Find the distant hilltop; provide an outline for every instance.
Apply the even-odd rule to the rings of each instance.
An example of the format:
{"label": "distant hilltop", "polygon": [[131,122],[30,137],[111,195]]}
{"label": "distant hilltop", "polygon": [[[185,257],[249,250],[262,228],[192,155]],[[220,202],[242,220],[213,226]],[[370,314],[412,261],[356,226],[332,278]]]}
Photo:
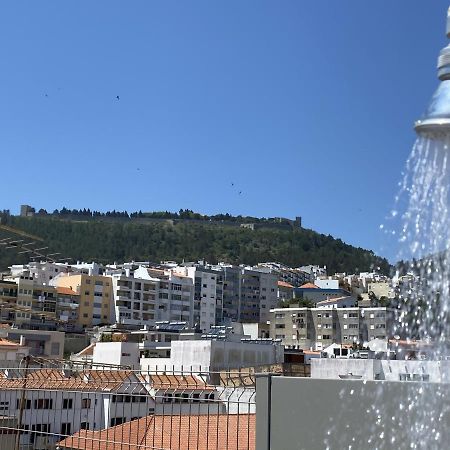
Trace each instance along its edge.
{"label": "distant hilltop", "polygon": [[[195,261],[204,260],[214,264],[222,261],[236,265],[255,265],[263,261],[277,261],[291,267],[298,267],[309,264],[327,266],[332,273],[339,272],[352,273],[370,271],[375,268],[384,274],[390,273],[391,268],[387,260],[379,257],[372,251],[354,247],[330,236],[300,227],[300,220],[268,219],[226,215],[204,216],[185,210],[175,213],[132,213],[112,211],[103,213],[87,210],[76,211],[65,209],[49,214],[43,210],[33,211],[29,206],[21,209],[22,215],[12,215],[7,211],[0,212],[0,242],[13,236],[26,244],[39,242],[38,248],[43,247],[48,255],[57,254],[67,259],[90,261],[105,263],[112,261]],[[14,245],[0,247],[0,271],[12,264],[21,264],[29,262],[26,248],[18,252]]]}
{"label": "distant hilltop", "polygon": [[228,214],[205,215],[188,209],[181,209],[177,212],[162,211],[146,212],[139,211],[135,212],[119,211],[114,210],[103,212],[87,209],[69,209],[64,207],[60,210],[56,209],[52,212],[42,209],[37,210],[33,207],[29,205],[20,205],[20,217],[43,217],[79,221],[109,221],[113,222],[120,221],[131,221],[139,223],[165,222],[174,225],[178,223],[206,223],[220,225],[236,226],[254,230],[260,228],[289,229],[298,229],[302,227],[302,220],[300,216],[293,219],[279,217],[269,218],[261,218],[249,216],[235,216]]}

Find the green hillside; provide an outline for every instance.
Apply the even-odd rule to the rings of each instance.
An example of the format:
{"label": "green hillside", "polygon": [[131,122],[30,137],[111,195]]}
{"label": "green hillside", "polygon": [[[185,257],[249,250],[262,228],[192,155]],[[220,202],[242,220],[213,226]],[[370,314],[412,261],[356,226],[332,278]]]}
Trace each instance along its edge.
{"label": "green hillside", "polygon": [[[265,261],[278,261],[294,267],[309,264],[327,265],[330,271],[350,272],[363,271],[378,267],[385,273],[389,273],[390,267],[386,259],[378,257],[371,251],[351,246],[338,239],[303,229],[284,230],[276,229],[259,229],[254,231],[237,227],[212,225],[199,223],[180,223],[173,225],[166,223],[139,224],[132,221],[114,222],[90,220],[84,222],[40,217],[27,218],[11,216],[6,219],[6,224],[43,238],[50,252],[59,252],[65,257],[70,257],[74,260],[108,262],[132,260],[151,261],[158,262],[162,260],[191,261],[202,259],[212,263],[223,261],[235,264],[253,264]],[[14,249],[6,250],[0,246],[0,269],[4,271],[9,264],[26,262],[24,255],[19,255]],[[6,235],[0,231],[0,238]]]}

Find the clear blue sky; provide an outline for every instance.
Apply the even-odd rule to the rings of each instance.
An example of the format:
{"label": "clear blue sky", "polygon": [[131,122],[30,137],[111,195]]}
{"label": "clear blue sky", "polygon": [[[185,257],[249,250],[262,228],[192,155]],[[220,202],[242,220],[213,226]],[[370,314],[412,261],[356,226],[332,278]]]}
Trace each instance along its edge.
{"label": "clear blue sky", "polygon": [[233,214],[294,217],[301,214],[305,226],[392,257],[379,228],[392,206],[401,172],[414,140],[413,123],[423,113],[437,84],[435,66],[438,52],[445,44],[445,16],[449,0],[305,1],[228,0],[224,1],[25,1],[9,0],[0,4],[0,95],[1,207],[17,212],[19,204],[26,203],[51,210],[65,206],[71,208],[146,210],[177,210],[185,207],[204,213],[229,212]]}

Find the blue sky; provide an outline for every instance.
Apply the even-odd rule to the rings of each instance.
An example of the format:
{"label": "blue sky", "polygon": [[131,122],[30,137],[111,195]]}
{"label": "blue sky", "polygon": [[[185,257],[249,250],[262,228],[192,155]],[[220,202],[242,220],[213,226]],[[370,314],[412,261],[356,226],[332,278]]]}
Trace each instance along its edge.
{"label": "blue sky", "polygon": [[391,257],[394,251],[379,229],[393,205],[400,174],[415,138],[412,124],[423,113],[437,84],[435,66],[438,52],[445,44],[445,17],[448,1],[399,0],[283,1],[246,0],[206,1],[22,1],[10,0],[0,4],[0,137],[2,193],[0,207],[17,212],[21,202],[51,210],[64,206],[72,208],[147,210],[177,210],[184,207],[205,213],[227,212],[244,215],[293,217],[301,214],[305,226]]}

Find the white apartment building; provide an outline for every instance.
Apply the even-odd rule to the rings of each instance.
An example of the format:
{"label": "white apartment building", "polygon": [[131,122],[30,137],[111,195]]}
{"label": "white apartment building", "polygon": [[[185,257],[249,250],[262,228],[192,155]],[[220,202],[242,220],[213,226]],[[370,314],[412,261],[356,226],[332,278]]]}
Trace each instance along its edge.
{"label": "white apartment building", "polygon": [[77,272],[65,263],[54,263],[47,261],[36,262],[20,265],[12,265],[10,268],[11,274],[11,278],[19,277],[25,273],[29,276],[34,279],[37,284],[49,286],[48,285],[53,285],[52,280],[60,274],[62,273]]}
{"label": "white apartment building", "polygon": [[157,321],[180,321],[189,323],[192,327],[194,316],[194,282],[191,278],[181,273],[179,268],[175,269],[162,270],[149,268],[141,266],[133,272],[135,279],[142,279],[145,285],[146,280],[150,282],[154,282],[157,294],[157,304],[156,313],[154,319]]}
{"label": "white apartment building", "polygon": [[191,267],[179,267],[175,270],[192,279],[194,283],[194,324],[198,326],[203,332],[207,332],[210,328],[218,323],[221,317],[222,301],[221,291],[220,274],[216,271],[202,267],[195,266]]}
{"label": "white apartment building", "polygon": [[159,321],[184,321],[192,325],[194,321],[194,283],[191,278],[172,269],[164,270],[150,268],[140,265],[136,270],[127,269],[108,269],[107,272],[112,279],[114,305],[111,309],[112,314],[111,322],[134,327],[141,327],[145,325],[152,326]]}
{"label": "white apartment building", "polygon": [[[11,416],[19,417],[19,410],[23,411],[21,427],[29,431],[21,435],[21,448],[32,448],[36,450],[46,450],[59,440],[60,435],[69,435],[81,429],[97,430],[123,423],[132,419],[154,413],[155,409],[155,400],[150,395],[145,383],[131,371],[110,371],[94,370],[75,372],[51,369],[29,370],[28,376],[24,378],[16,370],[5,370],[0,375],[0,410]],[[21,390],[25,385],[26,391]]]}
{"label": "white apartment building", "polygon": [[111,310],[112,316],[110,322],[124,325],[139,326],[146,324],[153,325],[156,319],[160,303],[159,298],[159,279],[155,278],[150,278],[146,280],[135,278],[129,270],[113,274],[111,274],[113,290],[113,296],[114,306]]}
{"label": "white apartment building", "polygon": [[337,303],[315,308],[296,307],[288,308],[279,308],[271,310],[270,331],[271,338],[280,339],[286,347],[307,350],[311,349],[320,351],[333,344],[351,345],[357,342],[368,342],[374,339],[386,339],[390,337],[392,332],[392,326],[395,316],[395,311],[385,307],[361,308],[344,304],[348,301],[352,302],[352,296],[341,299],[341,304]]}

